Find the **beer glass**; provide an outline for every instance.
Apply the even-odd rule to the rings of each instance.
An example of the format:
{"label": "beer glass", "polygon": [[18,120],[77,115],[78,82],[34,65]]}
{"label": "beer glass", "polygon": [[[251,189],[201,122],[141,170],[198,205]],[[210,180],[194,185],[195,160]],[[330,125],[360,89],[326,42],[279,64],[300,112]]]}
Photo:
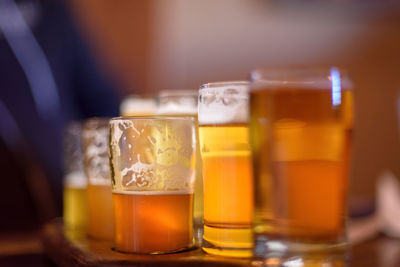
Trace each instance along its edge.
{"label": "beer glass", "polygon": [[235,257],[246,257],[251,256],[252,241],[251,230],[253,215],[253,188],[248,125],[248,82],[222,82],[220,83],[209,83],[201,86],[199,92],[199,133],[203,172],[204,194],[204,223],[203,250],[211,254]]}
{"label": "beer glass", "polygon": [[84,165],[88,183],[87,190],[88,220],[88,234],[90,237],[104,240],[113,240],[114,232],[114,225],[110,175],[108,153],[108,128],[109,118],[93,118],[86,121],[84,125],[83,137],[84,153]]}
{"label": "beer glass", "polygon": [[193,210],[194,222],[194,228],[196,244],[201,246],[201,242],[203,233],[203,187],[201,163],[200,149],[198,135],[198,90],[162,90],[157,97],[157,104],[156,113],[160,115],[184,117],[193,117],[195,121],[196,151],[196,176],[194,187],[194,206]]}
{"label": "beer glass", "polygon": [[86,191],[87,183],[83,167],[82,129],[82,124],[78,122],[71,122],[66,127],[63,138],[63,154],[64,168],[63,191],[63,217],[66,229],[71,230],[85,231],[87,223]]}
{"label": "beer glass", "polygon": [[112,195],[115,213],[115,249],[122,252],[152,254],[160,254],[180,251],[193,246],[193,186],[195,175],[195,148],[194,119],[189,117],[164,117],[156,118],[122,117],[111,119],[110,124],[110,159],[112,186]]}
{"label": "beer glass", "polygon": [[130,95],[123,99],[123,100],[120,105],[120,112],[121,116],[150,116],[154,115],[156,107],[156,101],[154,97],[150,95]]}
{"label": "beer glass", "polygon": [[350,79],[337,68],[328,69],[304,69],[258,70],[252,72],[250,94],[251,120],[250,124],[254,174],[255,180],[255,217],[254,228],[255,240],[254,257],[271,258],[280,264],[291,257],[299,257],[317,255],[329,257],[345,257],[347,244],[346,237],[346,205],[348,181],[348,171],[351,140],[353,98]]}

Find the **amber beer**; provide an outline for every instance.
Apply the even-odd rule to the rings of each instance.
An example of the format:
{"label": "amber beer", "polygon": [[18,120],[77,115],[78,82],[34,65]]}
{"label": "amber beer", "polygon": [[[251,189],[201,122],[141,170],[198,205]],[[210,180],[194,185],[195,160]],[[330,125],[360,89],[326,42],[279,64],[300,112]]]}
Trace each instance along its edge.
{"label": "amber beer", "polygon": [[83,136],[84,160],[84,167],[88,185],[86,195],[87,199],[88,219],[88,225],[87,234],[92,238],[112,241],[114,236],[114,223],[113,208],[111,190],[111,184],[108,153],[108,128],[109,118],[91,118],[86,121],[84,125]]}
{"label": "amber beer", "polygon": [[185,192],[123,192],[113,192],[113,199],[116,219],[115,234],[115,245],[117,250],[124,252],[148,253],[167,252],[172,252],[180,250],[192,242],[192,216],[193,194]]}
{"label": "amber beer", "polygon": [[[251,227],[253,216],[253,192],[252,171],[249,140],[249,132],[246,114],[236,115],[247,111],[247,83],[234,84],[236,83],[217,83],[204,86],[200,89],[199,131],[203,173],[204,195],[204,242],[203,249],[206,253],[235,257],[247,257],[251,255],[252,240]],[[222,99],[228,92],[233,93],[230,99]],[[221,100],[232,104],[234,106],[221,104]],[[219,113],[221,117],[208,116]],[[222,115],[226,111],[226,117]]]}
{"label": "amber beer", "polygon": [[251,125],[256,197],[255,228],[256,240],[276,239],[299,244],[320,244],[320,248],[325,244],[339,244],[345,241],[346,198],[348,183],[348,167],[352,121],[352,102],[353,96],[348,84],[344,83],[335,87],[335,79],[341,79],[335,75],[330,81],[314,83],[273,84],[253,83],[251,91]]}
{"label": "amber beer", "polygon": [[112,202],[111,185],[99,185],[89,184],[87,187],[87,194],[88,216],[88,232],[89,236],[105,240],[113,240],[114,234],[114,218]]}

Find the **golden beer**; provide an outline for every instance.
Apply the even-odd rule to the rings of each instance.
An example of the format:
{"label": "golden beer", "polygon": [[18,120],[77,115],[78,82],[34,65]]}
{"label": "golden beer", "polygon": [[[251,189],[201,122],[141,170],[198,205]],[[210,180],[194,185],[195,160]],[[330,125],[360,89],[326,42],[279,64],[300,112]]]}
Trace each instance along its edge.
{"label": "golden beer", "polygon": [[192,242],[192,217],[193,195],[183,192],[171,192],[167,194],[166,192],[123,192],[121,193],[113,192],[113,197],[116,220],[115,235],[115,246],[118,251],[126,252],[145,253],[172,252],[181,250]]}
{"label": "golden beer", "polygon": [[65,130],[63,137],[63,152],[64,172],[65,170],[63,181],[63,219],[65,228],[68,232],[81,233],[86,231],[87,223],[87,210],[86,191],[87,183],[83,168],[82,132],[82,123],[78,122],[69,122]]}
{"label": "golden beer", "polygon": [[64,201],[63,212],[64,223],[68,229],[79,230],[86,230],[87,222],[87,216],[86,193],[86,187],[75,187],[72,185],[64,184],[63,201]]}
{"label": "golden beer", "polygon": [[[204,221],[203,250],[211,254],[235,257],[251,257],[252,239],[251,227],[253,216],[253,190],[252,171],[249,138],[249,131],[245,116],[240,116],[232,119],[228,117],[237,112],[233,110],[226,117],[222,116],[212,123],[209,119],[207,113],[210,109],[214,115],[217,111],[220,101],[216,100],[216,105],[212,108],[213,104],[207,105],[206,95],[211,96],[211,100],[218,99],[218,94],[225,97],[226,91],[234,93],[232,100],[226,99],[226,102],[236,103],[234,107],[228,105],[221,108],[227,111],[232,108],[240,111],[247,110],[247,87],[237,87],[218,83],[214,89],[210,83],[209,88],[200,90],[201,97],[199,115],[201,119],[199,128],[200,144],[202,161],[204,192]],[[239,100],[235,99],[245,96]],[[214,99],[213,94],[217,95]],[[235,90],[238,90],[237,96]]]}
{"label": "golden beer", "polygon": [[91,237],[97,238],[105,240],[113,240],[114,236],[114,215],[113,210],[111,189],[111,185],[93,185],[89,184],[87,187],[87,194],[88,216],[88,235]]}
{"label": "golden beer", "polygon": [[[281,84],[276,86],[269,84],[265,88],[261,82],[252,86],[251,94],[251,127],[256,199],[255,221],[256,251],[264,251],[257,249],[258,240],[263,247],[265,240],[279,240],[299,244],[308,244],[320,249],[329,244],[324,248],[339,246],[345,242],[345,227],[348,174],[352,120],[352,91],[333,85],[329,82],[317,84],[298,83],[287,86]],[[331,77],[334,83],[338,77]]]}

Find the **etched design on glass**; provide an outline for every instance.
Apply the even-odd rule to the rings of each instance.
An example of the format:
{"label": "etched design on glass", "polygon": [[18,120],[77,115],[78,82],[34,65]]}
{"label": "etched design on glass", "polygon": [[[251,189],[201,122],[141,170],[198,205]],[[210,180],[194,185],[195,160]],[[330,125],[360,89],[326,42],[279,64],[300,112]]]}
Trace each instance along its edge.
{"label": "etched design on glass", "polygon": [[157,119],[142,119],[132,120],[123,119],[119,120],[112,120],[110,124],[110,160],[115,169],[111,170],[112,174],[113,191],[172,191],[177,190],[192,191],[192,185],[194,177],[195,151],[193,141],[193,132],[191,121],[180,120],[176,121]]}
{"label": "etched design on glass", "polygon": [[104,126],[91,127],[90,122],[88,127],[86,126],[83,133],[84,143],[84,150],[85,170],[90,184],[99,185],[110,185],[110,175],[108,153],[108,127]]}

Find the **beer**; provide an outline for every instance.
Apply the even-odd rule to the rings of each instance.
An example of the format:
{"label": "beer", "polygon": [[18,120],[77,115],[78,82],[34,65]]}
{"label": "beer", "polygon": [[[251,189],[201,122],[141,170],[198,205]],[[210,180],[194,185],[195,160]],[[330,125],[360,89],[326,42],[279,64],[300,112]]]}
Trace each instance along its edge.
{"label": "beer", "polygon": [[114,241],[116,250],[131,253],[159,254],[183,250],[193,246],[193,186],[195,175],[194,169],[195,165],[194,158],[195,149],[194,122],[192,118],[165,117],[149,118],[116,118],[110,121],[110,159],[113,199],[115,211],[115,236]]}
{"label": "beer", "polygon": [[309,87],[304,85],[299,87],[261,87],[253,88],[251,92],[251,125],[256,191],[255,234],[272,238],[282,238],[302,243],[332,243],[339,242],[345,235],[346,195],[348,183],[348,163],[350,151],[351,126],[352,122],[352,92],[348,90],[335,90],[322,85]]}
{"label": "beer", "polygon": [[251,228],[253,213],[253,185],[248,126],[248,82],[222,82],[220,83],[209,83],[201,86],[199,92],[199,133],[202,162],[204,191],[204,231],[202,248],[206,253],[234,257],[251,257],[252,239]]}
{"label": "beer", "polygon": [[[63,208],[63,216],[65,225],[67,229],[76,230],[85,230],[87,223],[87,215],[86,192],[86,183],[82,185],[70,182],[69,182],[67,178],[64,186],[63,199],[64,203]],[[81,178],[85,183],[85,178]]]}
{"label": "beer", "polygon": [[[205,229],[204,240],[210,243],[217,243],[224,247],[231,247],[233,256],[247,255],[247,253],[239,250],[235,252],[235,248],[251,247],[251,233],[250,229],[253,213],[253,195],[250,150],[248,142],[248,127],[245,125],[201,125],[199,129],[202,158],[205,196],[204,194],[204,215]],[[231,236],[228,240],[225,236]]]}
{"label": "beer", "polygon": [[113,192],[113,198],[116,220],[115,245],[117,250],[124,252],[144,253],[171,252],[181,250],[188,247],[192,240],[192,216],[193,194],[185,192],[164,191],[160,192],[155,192],[147,191],[143,192],[133,191],[124,191],[122,192]]}
{"label": "beer", "polygon": [[88,234],[90,237],[97,238],[105,240],[113,240],[114,234],[114,216],[112,202],[111,185],[97,185],[89,184],[87,187],[87,195],[88,217]]}

